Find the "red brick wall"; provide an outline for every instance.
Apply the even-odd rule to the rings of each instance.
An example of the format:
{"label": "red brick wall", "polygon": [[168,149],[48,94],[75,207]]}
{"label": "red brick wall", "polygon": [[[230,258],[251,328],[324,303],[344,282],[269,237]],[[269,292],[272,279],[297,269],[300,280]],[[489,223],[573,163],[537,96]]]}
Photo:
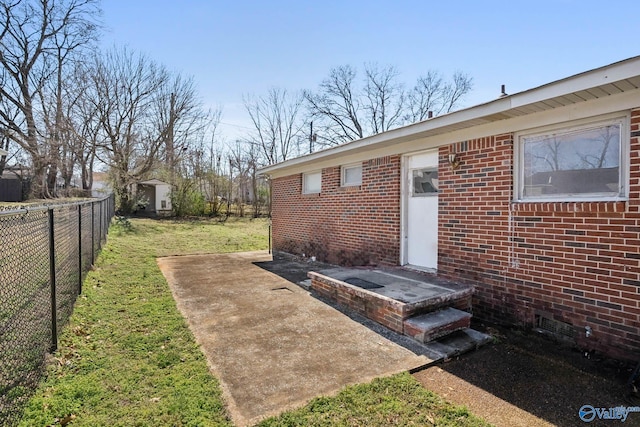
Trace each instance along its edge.
{"label": "red brick wall", "polygon": [[[574,325],[578,343],[585,348],[600,350],[619,357],[629,357],[629,350],[640,350],[640,153],[640,109],[632,113],[631,141],[630,200],[626,202],[512,203],[513,147],[512,135],[503,135],[458,143],[440,150],[440,175],[441,185],[439,221],[439,274],[475,283],[474,314],[485,319],[528,326],[534,326],[537,314]],[[444,163],[450,148],[461,154],[462,166],[454,172]],[[593,330],[592,338],[586,339],[584,328],[588,324]]]}
{"label": "red brick wall", "polygon": [[406,304],[390,299],[382,298],[374,293],[354,286],[345,285],[337,281],[318,274],[311,273],[311,288],[320,295],[331,300],[383,325],[392,330],[401,334],[405,331],[403,322],[406,318],[404,311]]}
{"label": "red brick wall", "polygon": [[378,264],[397,265],[399,261],[400,219],[400,156],[392,156],[363,161],[362,185],[357,187],[340,187],[340,167],[325,168],[322,172],[322,190],[320,194],[302,195],[302,174],[274,179],[272,207],[273,225],[273,245],[276,250],[316,257],[320,260],[347,265],[357,265]]}
{"label": "red brick wall", "polygon": [[[513,163],[513,135],[507,134],[461,142],[440,148],[439,253],[438,258],[439,274],[452,279],[475,284],[474,316],[488,320],[525,326],[534,326],[538,315],[574,325],[578,342],[584,348],[601,350],[618,357],[629,357],[631,351],[640,349],[640,108],[631,114],[630,201],[624,202],[514,203],[512,193]],[[356,188],[340,188],[340,167],[328,168],[322,171],[322,193],[318,195],[301,195],[301,174],[275,179],[273,183],[273,223],[274,249],[311,256],[342,265],[397,264],[399,260],[400,224],[400,160],[397,155],[363,162],[363,185]],[[461,155],[462,165],[453,172],[446,160],[451,148]],[[584,328],[588,324],[593,330],[592,338],[585,339]]]}

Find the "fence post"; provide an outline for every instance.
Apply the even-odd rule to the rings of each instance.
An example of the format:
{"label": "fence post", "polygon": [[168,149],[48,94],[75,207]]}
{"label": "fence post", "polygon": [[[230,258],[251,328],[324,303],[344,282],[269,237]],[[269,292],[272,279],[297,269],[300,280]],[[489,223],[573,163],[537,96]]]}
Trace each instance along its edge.
{"label": "fence post", "polygon": [[98,241],[100,250],[102,247],[102,243],[103,223],[103,201],[99,202],[99,236]]}
{"label": "fence post", "polygon": [[50,272],[51,306],[51,321],[52,339],[51,352],[57,351],[57,312],[56,289],[55,253],[54,219],[54,209],[49,207],[48,212],[49,234],[49,254]]}
{"label": "fence post", "polygon": [[82,254],[82,204],[78,204],[78,271],[79,275],[78,282],[78,295],[82,294],[83,275]]}
{"label": "fence post", "polygon": [[94,203],[96,202],[91,202],[91,264],[93,265],[95,261],[95,232],[94,227],[95,229],[94,207]]}

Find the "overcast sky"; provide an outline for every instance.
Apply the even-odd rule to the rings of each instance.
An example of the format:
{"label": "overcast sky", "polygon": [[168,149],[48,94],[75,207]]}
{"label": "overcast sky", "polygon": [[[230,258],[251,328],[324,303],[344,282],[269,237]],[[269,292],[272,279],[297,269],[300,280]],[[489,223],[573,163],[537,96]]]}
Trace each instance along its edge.
{"label": "overcast sky", "polygon": [[273,86],[290,90],[315,89],[332,67],[349,64],[360,67],[367,62],[396,66],[404,82],[412,85],[417,76],[436,69],[447,76],[458,70],[468,73],[474,79],[474,89],[464,102],[465,107],[489,101],[498,97],[501,83],[512,94],[640,54],[640,0],[593,1],[589,0],[481,1],[410,1],[342,0],[338,1],[272,0],[257,1],[175,0],[103,0],[105,33],[103,46],[125,45],[165,65],[171,70],[195,78],[205,105],[223,107],[222,132],[229,141],[239,138],[248,122],[242,103],[243,94],[263,95]]}

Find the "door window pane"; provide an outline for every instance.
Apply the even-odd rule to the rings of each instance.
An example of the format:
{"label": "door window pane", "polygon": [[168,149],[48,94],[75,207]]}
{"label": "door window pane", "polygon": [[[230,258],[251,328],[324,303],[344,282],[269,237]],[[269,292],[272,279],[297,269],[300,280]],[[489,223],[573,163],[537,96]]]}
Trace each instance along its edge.
{"label": "door window pane", "polygon": [[417,197],[435,195],[438,193],[438,172],[437,168],[426,168],[424,169],[417,169],[412,171],[412,196]]}

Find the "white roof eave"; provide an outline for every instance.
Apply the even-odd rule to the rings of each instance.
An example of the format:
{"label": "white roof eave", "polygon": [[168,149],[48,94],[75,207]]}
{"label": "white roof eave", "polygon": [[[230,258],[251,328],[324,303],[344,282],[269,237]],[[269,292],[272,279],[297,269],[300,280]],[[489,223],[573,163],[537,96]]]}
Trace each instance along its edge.
{"label": "white roof eave", "polygon": [[157,179],[152,179],[150,180],[142,181],[137,184],[154,186],[161,185],[171,185],[167,183],[159,180]]}
{"label": "white roof eave", "polygon": [[509,105],[509,98],[505,98],[440,116],[424,121],[412,124],[326,149],[263,168],[258,172],[263,175],[268,175],[276,170],[285,169],[313,162],[321,159],[325,160],[343,155],[348,152],[350,153],[367,149],[373,146],[383,146],[387,144],[393,144],[435,134],[447,132],[450,126],[459,125],[478,118],[495,114],[506,110],[505,106]]}

